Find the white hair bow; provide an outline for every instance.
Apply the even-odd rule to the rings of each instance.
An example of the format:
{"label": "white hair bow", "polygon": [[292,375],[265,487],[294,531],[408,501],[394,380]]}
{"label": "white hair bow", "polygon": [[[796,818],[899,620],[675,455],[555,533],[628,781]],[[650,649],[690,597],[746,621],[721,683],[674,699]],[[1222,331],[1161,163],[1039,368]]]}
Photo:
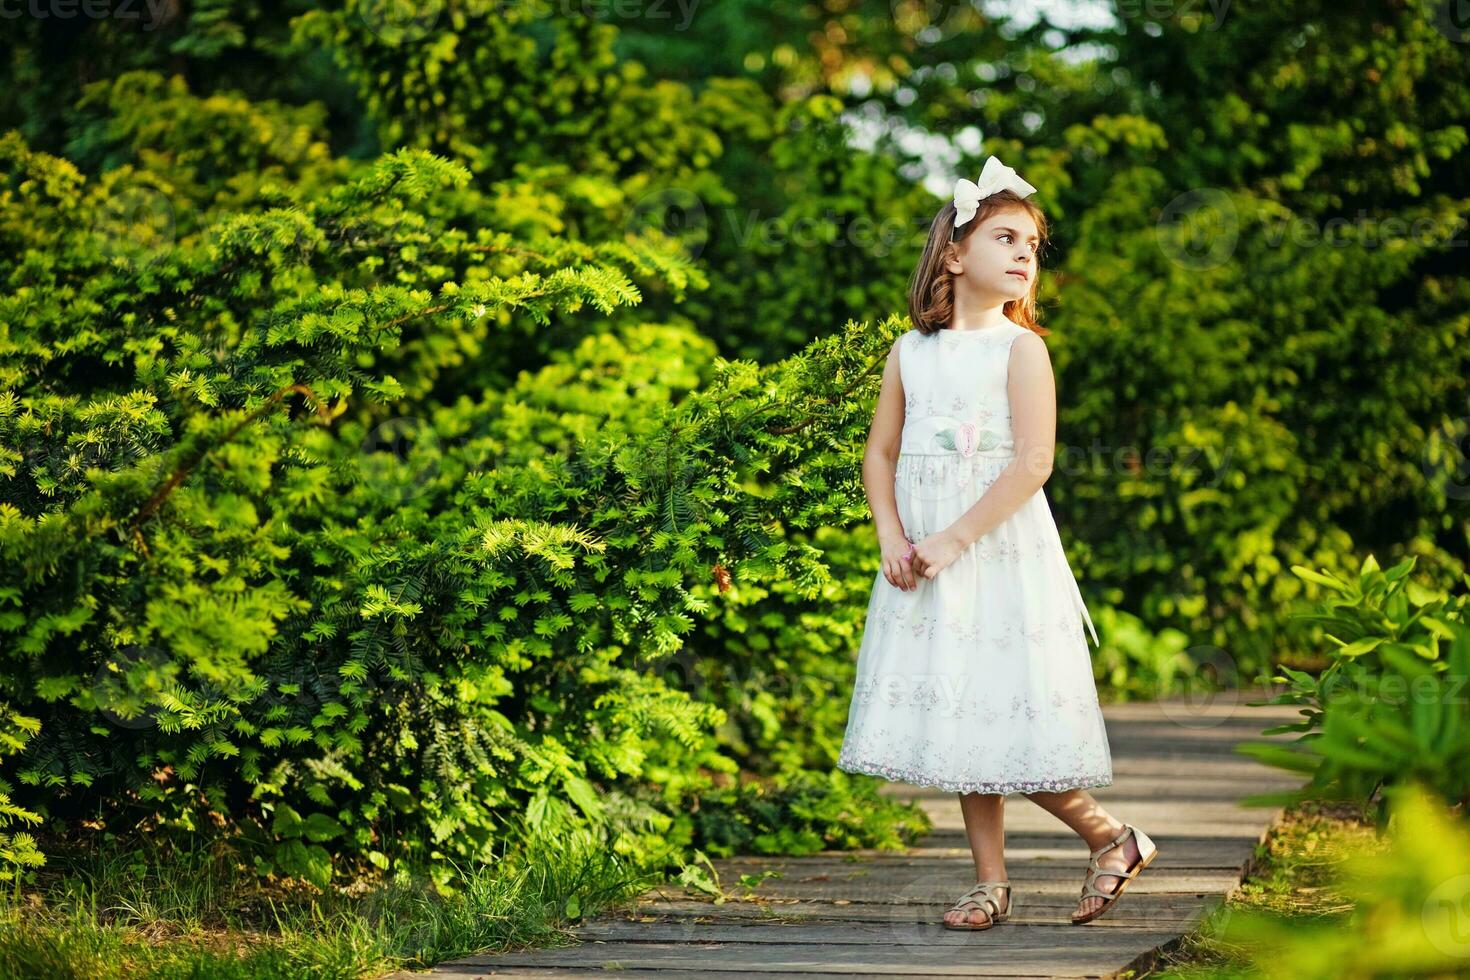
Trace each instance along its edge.
{"label": "white hair bow", "polygon": [[962,177],[957,180],[954,189],[954,205],[957,213],[954,223],[956,228],[970,221],[974,216],[981,200],[1001,190],[1011,190],[1023,199],[1038,190],[1018,175],[1014,169],[1001,163],[999,159],[992,155],[986,160],[978,184]]}

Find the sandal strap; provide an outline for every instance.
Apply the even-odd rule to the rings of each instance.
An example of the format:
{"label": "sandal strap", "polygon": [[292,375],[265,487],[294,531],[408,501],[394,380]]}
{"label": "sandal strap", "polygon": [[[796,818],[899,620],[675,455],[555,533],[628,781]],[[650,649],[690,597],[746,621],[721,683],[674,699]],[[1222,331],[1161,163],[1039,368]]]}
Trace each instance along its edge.
{"label": "sandal strap", "polygon": [[[1117,882],[1114,886],[1115,892],[1105,892],[1095,886],[1095,876],[1089,876],[1082,887],[1082,894],[1083,898],[1094,896],[1102,898],[1107,902],[1117,898],[1116,889],[1122,887],[1122,882]],[[1116,874],[1119,878],[1130,879],[1135,877],[1138,871],[1131,872],[1102,872],[1106,874]]]}
{"label": "sandal strap", "polygon": [[979,881],[962,895],[961,899],[968,899],[977,894],[987,897],[991,897],[991,888],[1005,888],[1007,892],[1007,899],[1009,899],[1010,882],[1005,881]]}
{"label": "sandal strap", "polygon": [[1090,874],[1105,874],[1120,873],[1103,868],[1100,864],[1099,858],[1095,857],[1089,859],[1088,869]]}
{"label": "sandal strap", "polygon": [[1002,914],[997,898],[990,892],[994,888],[1006,888],[1007,910],[1010,903],[1010,883],[1006,881],[983,881],[977,883],[964,893],[950,910],[966,912],[967,916],[973,911],[985,911],[989,919],[993,921],[996,915]]}
{"label": "sandal strap", "polygon": [[1135,877],[1141,870],[1137,868],[1130,869],[1089,869],[1084,880],[1089,883],[1095,882],[1098,877],[1105,875],[1115,876],[1119,878],[1128,879]]}
{"label": "sandal strap", "polygon": [[1125,823],[1124,830],[1108,843],[1095,850],[1090,852],[1090,858],[1094,861],[1103,854],[1124,842],[1129,836],[1133,834],[1134,829],[1132,825]]}
{"label": "sandal strap", "polygon": [[993,920],[997,915],[1001,914],[998,904],[993,898],[987,897],[983,903],[968,899],[963,900],[952,907],[951,911],[965,912],[967,916],[975,911],[985,911],[988,917]]}
{"label": "sandal strap", "polygon": [[1132,825],[1125,824],[1125,831],[1107,845],[1092,852],[1082,891],[1083,899],[1095,896],[1103,899],[1106,904],[1117,898],[1116,890],[1122,886],[1123,880],[1113,883],[1114,892],[1105,892],[1095,886],[1098,877],[1106,875],[1125,880],[1135,878],[1140,872],[1141,868],[1123,869],[1112,869],[1102,868],[1098,862],[1098,858],[1109,849],[1118,845],[1134,832]]}

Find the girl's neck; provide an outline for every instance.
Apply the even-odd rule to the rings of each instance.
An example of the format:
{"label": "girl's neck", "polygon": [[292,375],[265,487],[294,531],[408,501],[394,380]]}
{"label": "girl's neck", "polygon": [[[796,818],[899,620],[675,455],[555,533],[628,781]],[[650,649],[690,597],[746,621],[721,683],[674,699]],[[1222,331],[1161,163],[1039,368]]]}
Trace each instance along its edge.
{"label": "girl's neck", "polygon": [[956,331],[982,330],[1001,326],[1012,322],[1005,314],[1003,305],[968,306],[957,299],[954,310],[947,327]]}
{"label": "girl's neck", "polygon": [[953,311],[948,327],[957,331],[986,329],[999,326],[1009,322],[1004,313],[1004,305],[1012,298],[980,286],[974,278],[962,275],[954,278]]}

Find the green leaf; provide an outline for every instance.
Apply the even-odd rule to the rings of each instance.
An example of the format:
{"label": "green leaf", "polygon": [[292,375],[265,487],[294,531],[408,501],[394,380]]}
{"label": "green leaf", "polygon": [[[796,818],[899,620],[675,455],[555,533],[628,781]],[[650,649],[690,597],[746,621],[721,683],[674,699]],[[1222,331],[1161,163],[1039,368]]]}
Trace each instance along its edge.
{"label": "green leaf", "polygon": [[272,832],[279,837],[297,837],[301,835],[304,829],[304,824],[298,812],[288,805],[283,803],[277,803],[272,824]]}
{"label": "green leaf", "polygon": [[324,848],[316,844],[308,845],[299,840],[292,840],[277,848],[276,855],[278,864],[285,873],[299,876],[323,889],[330,885],[333,867],[331,856]]}
{"label": "green leaf", "polygon": [[342,834],[344,829],[338,821],[325,813],[313,812],[306,820],[304,824],[305,836],[311,840],[319,842],[329,840]]}
{"label": "green leaf", "polygon": [[1336,655],[1349,658],[1360,656],[1375,649],[1385,641],[1385,637],[1366,637],[1351,643],[1347,644],[1334,651]]}
{"label": "green leaf", "polygon": [[602,813],[603,807],[597,793],[588,781],[578,776],[568,776],[563,782],[569,796],[588,817],[593,820],[599,819]]}
{"label": "green leaf", "polygon": [[1455,631],[1449,624],[1438,618],[1427,615],[1420,616],[1420,621],[1433,632],[1444,639],[1453,640],[1455,636]]}
{"label": "green leaf", "polygon": [[1321,759],[1316,753],[1295,749],[1282,745],[1258,742],[1246,742],[1235,745],[1234,751],[1252,757],[1271,766],[1307,773],[1313,773],[1318,769]]}
{"label": "green leaf", "polygon": [[1346,583],[1328,575],[1297,565],[1291,565],[1291,571],[1303,579],[1343,593],[1348,593],[1351,589]]}

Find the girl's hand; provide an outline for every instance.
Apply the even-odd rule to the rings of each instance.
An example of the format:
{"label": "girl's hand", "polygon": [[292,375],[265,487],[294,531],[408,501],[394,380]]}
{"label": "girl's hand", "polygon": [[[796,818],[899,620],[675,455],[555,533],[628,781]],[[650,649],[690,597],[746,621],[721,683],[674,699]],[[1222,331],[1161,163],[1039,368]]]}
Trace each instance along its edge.
{"label": "girl's hand", "polygon": [[934,579],[939,572],[952,563],[963,553],[965,545],[951,531],[947,530],[931,535],[915,546],[916,554],[912,563],[917,573],[928,579]]}
{"label": "girl's hand", "polygon": [[914,546],[905,534],[899,533],[891,533],[880,539],[881,564],[884,577],[894,586],[905,591],[910,591],[917,587],[917,580],[912,561],[902,559]]}

